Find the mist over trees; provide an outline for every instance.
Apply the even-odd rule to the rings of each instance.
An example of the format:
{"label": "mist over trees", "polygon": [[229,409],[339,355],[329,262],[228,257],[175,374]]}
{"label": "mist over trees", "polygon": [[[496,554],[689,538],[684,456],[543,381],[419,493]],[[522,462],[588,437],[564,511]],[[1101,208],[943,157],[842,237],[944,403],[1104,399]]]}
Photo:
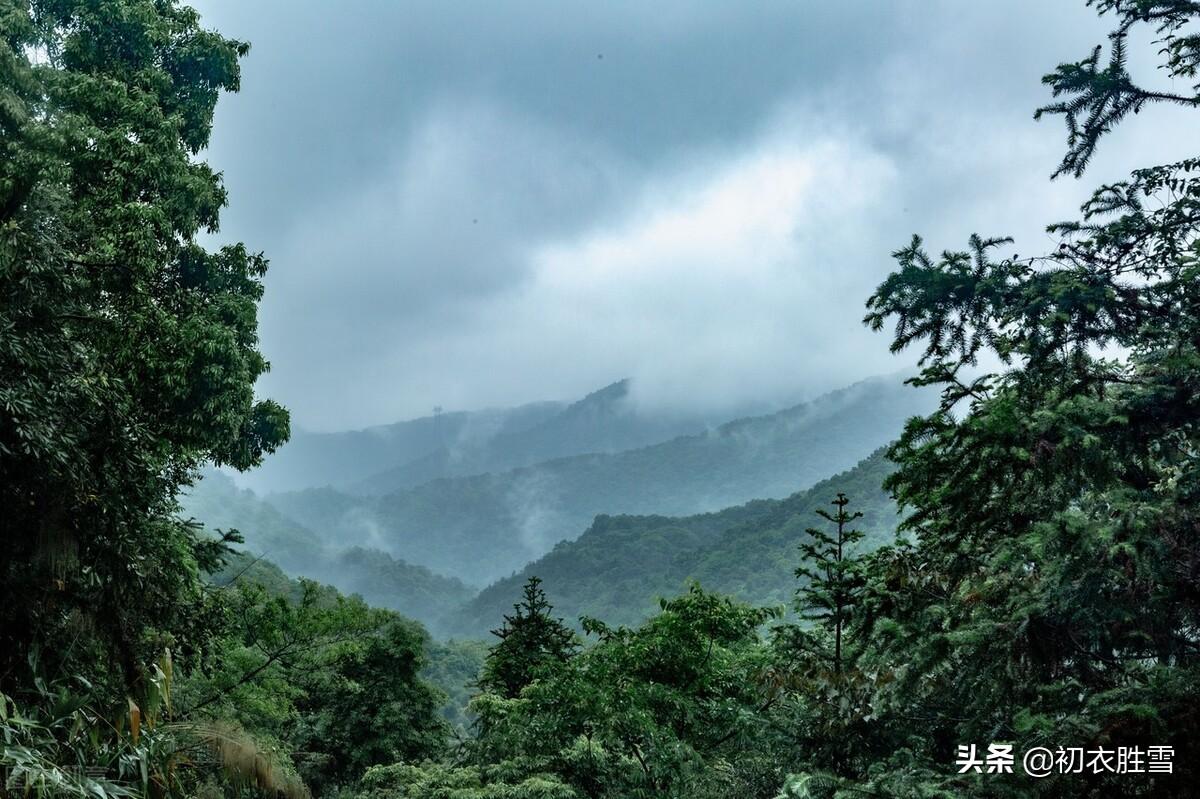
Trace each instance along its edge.
{"label": "mist over trees", "polygon": [[[848,469],[893,438],[907,417],[936,408],[937,392],[911,390],[898,377],[870,379],[772,414],[732,420],[708,430],[615,452],[588,451],[600,434],[581,432],[604,424],[572,424],[585,449],[523,467],[427,481],[415,486],[380,487],[381,493],[364,496],[324,487],[267,496],[270,503],[294,521],[323,529],[330,538],[386,551],[398,558],[480,586],[505,577],[551,549],[559,541],[576,537],[598,513],[687,515],[717,510],[754,499],[786,496],[836,472]],[[530,441],[526,436],[509,436],[506,441],[492,440],[497,449],[506,444],[523,453]]]}
{"label": "mist over trees", "polygon": [[[267,366],[257,335],[267,258],[240,244],[205,248],[227,199],[221,176],[202,159],[220,95],[237,90],[248,45],[205,28],[196,12],[171,0],[35,0],[0,6],[0,650],[0,797],[335,797],[339,799],[848,799],[852,797],[1185,797],[1194,795],[1200,749],[1200,158],[1144,166],[1095,190],[1075,221],[1050,223],[1051,252],[1020,258],[1003,236],[970,235],[963,250],[932,250],[918,235],[894,252],[895,269],[867,299],[864,323],[921,359],[907,385],[872,380],[811,404],[693,432],[695,421],[610,414],[621,383],[569,405],[549,403],[492,412],[490,432],[450,455],[467,419],[395,426],[369,439],[341,433],[307,453],[360,447],[356,493],[326,487],[262,499],[206,469],[252,470],[288,441],[288,411],[254,391]],[[1189,0],[1091,0],[1112,31],[1108,44],[1045,75],[1050,101],[1035,114],[1066,122],[1066,150],[1054,178],[1080,178],[1122,120],[1158,103],[1192,114],[1200,105],[1200,3]],[[555,485],[558,517],[532,548],[505,502],[530,474]],[[1130,48],[1147,39],[1171,88],[1144,87],[1128,71]],[[996,744],[1017,754],[1006,770],[963,755]],[[1058,765],[1037,774],[1020,755],[1042,747]],[[1064,767],[1068,748],[1095,758]]]}

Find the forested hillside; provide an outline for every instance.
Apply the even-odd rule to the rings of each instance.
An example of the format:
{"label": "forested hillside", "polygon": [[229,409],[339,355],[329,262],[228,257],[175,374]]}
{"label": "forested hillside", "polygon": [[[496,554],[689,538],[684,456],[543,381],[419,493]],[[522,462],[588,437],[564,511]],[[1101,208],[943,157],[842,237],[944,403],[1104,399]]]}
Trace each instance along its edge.
{"label": "forested hillside", "polygon": [[[537,461],[521,468],[437,479],[367,498],[328,487],[275,495],[270,506],[213,470],[254,471],[288,441],[292,416],[268,394],[258,323],[268,259],[241,242],[214,243],[228,199],[223,173],[205,159],[220,97],[239,90],[248,44],[215,31],[178,0],[32,0],[0,4],[0,560],[0,799],[1190,799],[1200,779],[1200,163],[1195,136],[1168,142],[1158,126],[1136,128],[1139,158],[1187,147],[1176,162],[1137,164],[1124,180],[1105,175],[1073,221],[1050,224],[1048,252],[1020,257],[1010,238],[969,235],[962,250],[930,248],[916,235],[894,252],[890,271],[867,298],[863,321],[893,353],[914,349],[920,370],[908,378],[872,378],[806,404],[642,447]],[[1150,109],[1200,112],[1200,1],[1092,0],[1109,39],[1041,78],[1051,98],[1034,115],[1066,120],[1066,150],[1053,176],[1083,178],[1112,133]],[[385,433],[322,438],[297,454],[296,468],[387,470],[436,453],[484,418],[488,428],[474,468],[666,435],[679,421],[627,417],[622,383],[569,406],[535,405],[493,416],[421,420]],[[420,8],[409,40],[351,17],[352,45],[340,38],[343,9],[319,8],[300,48],[350,62],[367,47],[447,44]],[[596,6],[579,29],[591,37],[597,21],[673,56],[684,27],[723,35],[732,17],[679,14],[624,19]],[[775,215],[777,156],[747,184],[702,203],[719,217]],[[778,42],[864,58],[881,45],[856,16],[830,47],[788,27]],[[1015,69],[1014,44],[966,26],[951,50]],[[472,593],[465,583],[494,582],[444,623],[488,638],[436,641],[408,612],[434,619]],[[492,59],[459,16],[446,28],[465,44],[471,86],[493,83]],[[908,6],[922,49],[968,7]],[[308,73],[291,64],[286,79],[314,128],[345,110],[314,103]],[[424,222],[435,245],[484,227],[473,206],[449,229],[436,202]],[[459,151],[438,146],[462,131],[435,125],[406,170]],[[486,127],[483,158],[458,170],[474,185],[506,152]],[[408,313],[440,300],[422,273],[376,305],[416,293]],[[903,90],[921,130],[945,156],[939,117]],[[614,63],[587,38],[567,40],[569,54],[598,70]],[[673,240],[708,232],[690,216],[650,226]],[[550,46],[544,30],[519,41],[522,72]],[[349,160],[286,165],[302,179],[352,168]],[[484,250],[486,279],[509,258],[493,230]],[[974,174],[965,189],[991,214],[996,187]],[[361,69],[335,99],[376,96]],[[825,346],[849,321],[832,317],[807,347]],[[506,26],[529,33],[514,4],[494,4]],[[722,297],[742,289],[741,273],[714,273]],[[358,595],[291,575],[326,571]],[[871,62],[890,76],[912,74],[911,65],[891,57]],[[403,198],[420,207],[443,187],[433,180]],[[825,183],[806,167],[803,182],[829,194],[857,186]],[[739,256],[775,223],[733,238]],[[321,224],[314,235],[346,245],[346,229]],[[539,270],[500,284],[521,291],[545,277]],[[423,353],[459,352],[455,342],[418,341]],[[290,23],[295,3],[271,8],[271,24]],[[351,257],[325,266],[353,285]],[[613,306],[646,293],[626,280]],[[589,234],[587,251],[627,255]],[[327,337],[334,325],[292,312]],[[766,64],[740,52],[756,82]],[[554,148],[555,136],[538,134],[532,152]],[[525,153],[514,171],[524,180],[536,154]],[[1160,68],[1146,85],[1130,66]],[[546,87],[563,76],[538,67]]]}
{"label": "forested hillside", "polygon": [[507,409],[438,412],[432,416],[354,431],[323,433],[296,430],[285,447],[259,468],[236,479],[259,494],[328,487],[356,495],[378,495],[444,478],[502,471],[560,457],[589,453],[608,453],[650,445],[682,435],[697,433],[726,420],[710,413],[640,408],[630,396],[630,381],[622,380],[600,389],[575,402],[544,401]]}
{"label": "forested hillside", "polygon": [[269,501],[284,513],[346,543],[382,547],[397,557],[479,585],[510,575],[560,541],[575,539],[599,513],[612,515],[654,513],[681,515],[716,510],[753,499],[786,497],[837,471],[849,468],[888,441],[910,416],[929,411],[937,400],[932,392],[911,389],[895,377],[871,379],[779,413],[733,421],[707,432],[625,452],[558,459],[520,469],[465,478],[439,480],[374,499],[358,499],[326,489],[269,496]]}
{"label": "forested hillside", "polygon": [[542,580],[546,596],[563,617],[575,623],[582,616],[592,616],[616,624],[638,624],[659,608],[659,598],[670,598],[685,591],[693,580],[705,589],[760,606],[789,606],[796,588],[795,571],[801,560],[799,545],[818,508],[826,507],[839,490],[853,497],[852,509],[865,513],[858,525],[867,533],[858,550],[865,551],[893,541],[899,521],[895,505],[881,486],[893,467],[879,451],[848,471],[823,480],[782,500],[760,500],[715,512],[686,517],[600,515],[578,539],[564,542],[511,577],[500,580],[483,590],[456,615],[450,627],[458,634],[483,636],[506,611],[524,582],[535,575]]}
{"label": "forested hillside", "polygon": [[239,481],[257,492],[284,491],[329,485],[348,487],[379,472],[401,467],[451,449],[476,447],[498,435],[508,435],[535,426],[561,412],[564,403],[542,402],[510,409],[483,410],[474,412],[448,411],[416,419],[354,431],[323,433],[296,430],[287,444],[258,469],[239,476]]}
{"label": "forested hillside", "polygon": [[463,437],[449,445],[399,466],[385,470],[358,482],[337,481],[354,494],[380,495],[419,485],[438,478],[473,475],[506,470],[566,456],[593,453],[609,453],[646,446],[684,435],[699,433],[717,422],[712,416],[692,412],[663,410],[651,411],[639,409],[630,396],[630,381],[623,380],[600,389],[523,429],[500,429],[492,436]]}
{"label": "forested hillside", "polygon": [[395,610],[420,621],[437,633],[443,631],[439,623],[446,612],[468,599],[475,593],[459,580],[435,574],[426,568],[395,559],[379,549],[344,546],[283,515],[247,490],[237,488],[228,476],[210,470],[181,496],[182,516],[201,520],[209,530],[237,530],[245,539],[244,551],[278,565],[291,575],[335,585],[344,593],[359,595],[374,606]]}

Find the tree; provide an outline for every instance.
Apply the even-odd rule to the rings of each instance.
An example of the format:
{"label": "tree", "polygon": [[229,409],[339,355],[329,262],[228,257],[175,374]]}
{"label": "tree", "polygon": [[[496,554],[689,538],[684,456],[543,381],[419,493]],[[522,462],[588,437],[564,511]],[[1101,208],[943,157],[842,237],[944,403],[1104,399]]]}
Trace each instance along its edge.
{"label": "tree", "polygon": [[345,597],[332,588],[306,580],[291,581],[275,568],[255,570],[262,562],[244,558],[236,579],[216,588],[228,620],[204,664],[183,674],[174,704],[180,716],[194,723],[232,723],[294,763],[292,768],[318,796],[358,779],[369,766],[422,760],[440,754],[449,728],[437,711],[444,695],[420,678],[428,637],[421,627],[391,611],[368,607],[358,596]]}
{"label": "tree", "polygon": [[847,550],[863,539],[863,532],[846,527],[864,515],[860,512],[847,513],[846,508],[850,500],[839,492],[832,504],[838,509],[832,514],[824,509],[816,509],[819,515],[836,526],[833,536],[817,528],[805,529],[811,540],[799,545],[805,561],[795,571],[796,577],[807,580],[796,591],[796,609],[799,616],[828,630],[833,637],[833,650],[826,656],[836,677],[844,672],[843,639],[864,584],[861,559],[850,556]]}
{"label": "tree", "polygon": [[492,633],[501,640],[488,652],[479,682],[481,687],[509,698],[517,697],[522,690],[547,669],[565,662],[572,657],[578,648],[578,637],[562,621],[551,616],[552,607],[547,600],[538,577],[532,575],[523,587],[523,599],[514,606],[514,615],[505,615],[503,625]]}
{"label": "tree", "polygon": [[1189,92],[1150,90],[1136,84],[1127,69],[1127,43],[1130,32],[1138,25],[1150,25],[1159,37],[1160,54],[1164,59],[1162,67],[1172,79],[1191,80],[1200,76],[1200,35],[1187,29],[1200,12],[1200,4],[1191,0],[1089,0],[1088,4],[1096,7],[1101,15],[1113,12],[1118,18],[1117,28],[1109,35],[1111,43],[1107,65],[1101,68],[1102,47],[1097,46],[1089,56],[1077,62],[1059,65],[1055,72],[1045,75],[1042,82],[1051,87],[1054,97],[1068,96],[1065,100],[1039,108],[1034,118],[1047,114],[1063,115],[1067,128],[1068,150],[1054,175],[1071,174],[1076,177],[1082,176],[1102,137],[1131,113],[1137,114],[1150,103],[1168,103],[1187,108],[1200,108],[1200,82],[1194,83]]}
{"label": "tree", "polygon": [[637,628],[611,627],[595,619],[584,619],[585,630],[597,637],[596,643],[555,668],[544,670],[514,698],[484,692],[471,705],[481,719],[473,753],[481,768],[508,782],[545,775],[572,787],[580,797],[634,799],[640,797],[772,797],[782,777],[778,760],[763,746],[765,697],[760,678],[769,660],[758,633],[763,624],[777,614],[773,610],[753,608],[693,586],[686,594],[661,602],[660,612]]}
{"label": "tree", "polygon": [[[908,749],[876,771],[873,788],[887,792],[917,775],[944,772],[955,743],[1016,741],[1018,750],[1031,746],[1174,746],[1176,775],[1133,782],[1108,774],[1060,777],[1023,785],[1030,795],[1189,795],[1194,777],[1200,719],[1195,699],[1200,691],[1200,594],[1200,510],[1200,401],[1200,158],[1133,171],[1130,180],[1100,187],[1082,208],[1082,220],[1049,226],[1061,242],[1055,252],[1035,258],[998,257],[1008,239],[972,237],[968,250],[931,257],[918,237],[895,254],[900,267],[871,295],[866,322],[877,330],[894,321],[893,351],[921,343],[923,372],[913,383],[942,386],[943,404],[933,415],[912,420],[888,455],[900,468],[886,484],[911,512],[904,523],[917,542],[882,554],[872,578],[871,619],[879,647],[872,664],[896,675],[879,702],[892,708],[888,722]],[[1057,173],[1080,175],[1104,134],[1127,115],[1155,102],[1200,107],[1200,84],[1188,95],[1140,89],[1126,70],[1126,43],[1133,28],[1150,24],[1159,35],[1163,70],[1178,81],[1195,80],[1200,63],[1200,38],[1187,32],[1200,20],[1200,4],[1181,0],[1099,0],[1090,4],[1116,18],[1107,67],[1099,67],[1101,51],[1059,68],[1044,79],[1059,100],[1038,112],[1066,117],[1069,148]],[[965,777],[932,781],[979,795],[1002,788],[973,785]],[[1000,359],[1002,371],[967,378],[984,353]],[[903,736],[904,719],[921,718],[923,736]]]}
{"label": "tree", "polygon": [[279,405],[254,398],[253,383],[268,367],[258,349],[256,311],[267,261],[238,244],[207,252],[196,240],[200,232],[215,231],[226,197],[219,174],[196,157],[208,142],[215,102],[222,91],[238,90],[240,58],[249,46],[202,29],[195,10],[160,0],[30,0],[0,10],[0,382],[0,534],[6,553],[0,568],[0,690],[20,693],[32,683],[25,656],[36,650],[47,674],[84,674],[112,699],[147,689],[145,668],[170,643],[185,660],[208,633],[198,574],[217,553],[195,528],[175,519],[175,495],[205,461],[248,469],[287,438],[288,416]]}
{"label": "tree", "polygon": [[865,597],[870,556],[852,551],[865,535],[851,525],[864,514],[846,511],[850,501],[842,492],[833,499],[834,513],[818,507],[816,513],[834,526],[833,534],[817,528],[806,529],[809,540],[800,544],[803,561],[794,573],[803,583],[796,589],[795,612],[807,625],[783,624],[773,630],[778,663],[772,679],[776,689],[787,698],[774,709],[774,724],[794,748],[796,760],[808,770],[846,776],[853,772],[852,766],[868,761],[874,735],[867,722],[873,683],[857,666],[867,642],[864,625],[860,624],[861,605]]}
{"label": "tree", "polygon": [[414,765],[396,764],[391,766],[375,767],[368,770],[361,782],[361,791],[355,794],[356,799],[442,799],[451,795],[455,799],[579,799],[579,795],[568,786],[551,777],[540,775],[522,778],[515,782],[504,780],[489,780],[485,769],[477,767],[457,767],[434,764]]}
{"label": "tree", "polygon": [[369,767],[400,762],[420,762],[441,753],[449,728],[438,712],[444,695],[420,679],[419,673],[425,662],[428,636],[420,626],[389,611],[372,610],[373,631],[313,655],[304,667],[291,675],[290,683],[304,693],[298,700],[299,722],[290,740],[297,751],[319,753],[310,766],[299,770],[313,790],[349,782],[362,776]]}

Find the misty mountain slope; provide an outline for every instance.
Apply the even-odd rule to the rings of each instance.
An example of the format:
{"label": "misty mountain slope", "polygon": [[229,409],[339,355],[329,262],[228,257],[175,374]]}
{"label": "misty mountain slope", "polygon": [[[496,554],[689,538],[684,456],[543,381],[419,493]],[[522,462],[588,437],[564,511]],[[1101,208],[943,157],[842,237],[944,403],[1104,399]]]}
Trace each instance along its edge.
{"label": "misty mountain slope", "polygon": [[380,495],[422,484],[438,478],[468,476],[507,470],[557,458],[590,453],[612,453],[644,446],[703,431],[717,421],[703,414],[641,410],[631,401],[629,380],[621,380],[594,392],[537,423],[522,429],[506,429],[489,438],[464,439],[408,462],[380,472],[347,488],[351,494]]}
{"label": "misty mountain slope", "polygon": [[344,548],[281,513],[248,490],[239,489],[227,475],[209,471],[202,480],[181,497],[182,516],[194,518],[211,530],[237,528],[245,537],[244,552],[271,562],[293,577],[305,577],[333,585],[344,593],[357,593],[372,605],[393,609],[422,622],[434,633],[441,632],[440,622],[446,611],[470,598],[474,592],[458,579],[435,574],[427,568],[395,559],[385,552],[358,547]]}
{"label": "misty mountain slope", "polygon": [[244,548],[256,555],[263,555],[287,571],[298,565],[310,565],[324,556],[326,544],[322,537],[257,497],[252,491],[239,488],[227,474],[207,469],[199,481],[180,495],[181,516],[194,518],[210,530],[227,530],[235,527],[245,538]]}
{"label": "misty mountain slope", "polygon": [[784,497],[851,466],[897,435],[907,417],[929,411],[937,401],[934,393],[902,385],[898,377],[867,380],[808,403],[772,415],[738,420],[704,433],[620,453],[574,456],[500,473],[437,480],[377,498],[356,499],[336,493],[300,492],[269,497],[278,508],[298,519],[321,518],[323,531],[343,542],[380,546],[398,557],[481,586],[511,573],[548,551],[557,541],[574,538],[599,514],[656,514],[680,516],[715,510],[760,498]]}
{"label": "misty mountain slope", "polygon": [[484,441],[501,434],[511,434],[540,423],[561,411],[566,404],[557,402],[539,402],[508,409],[491,409],[473,412],[450,412],[360,430],[331,433],[316,433],[295,429],[290,440],[259,467],[236,478],[239,483],[260,493],[295,490],[326,485],[348,486],[372,475],[425,457],[444,448]]}
{"label": "misty mountain slope", "polygon": [[587,614],[611,623],[635,624],[656,611],[658,598],[674,596],[686,588],[688,580],[698,580],[703,587],[761,605],[789,604],[797,583],[793,572],[799,563],[798,544],[807,537],[804,529],[824,524],[815,513],[841,491],[851,497],[850,509],[865,512],[856,525],[867,534],[863,546],[875,547],[893,539],[898,519],[895,506],[880,484],[893,467],[878,451],[853,468],[782,500],[761,500],[711,513],[679,518],[659,516],[599,516],[577,540],[562,543],[517,574],[490,585],[452,617],[448,626],[457,635],[482,635],[519,597],[522,584],[529,576],[539,576],[557,614],[572,622]]}

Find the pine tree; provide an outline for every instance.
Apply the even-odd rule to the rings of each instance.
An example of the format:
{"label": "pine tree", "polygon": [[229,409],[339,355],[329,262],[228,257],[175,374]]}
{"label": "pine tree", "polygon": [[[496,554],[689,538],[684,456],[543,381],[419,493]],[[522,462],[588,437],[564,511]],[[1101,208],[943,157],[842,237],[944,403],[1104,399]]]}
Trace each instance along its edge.
{"label": "pine tree", "polygon": [[815,512],[836,527],[833,535],[816,528],[806,528],[810,541],[801,543],[800,549],[804,557],[803,563],[795,571],[797,578],[808,580],[796,590],[796,611],[801,618],[818,624],[833,636],[833,650],[827,656],[835,675],[842,675],[845,666],[844,641],[846,630],[864,587],[861,558],[850,556],[847,552],[864,537],[862,532],[849,526],[864,515],[860,512],[847,513],[846,508],[850,501],[842,492],[830,503],[837,509],[833,514],[822,508]]}
{"label": "pine tree", "polygon": [[[886,484],[909,511],[903,526],[915,533],[915,544],[881,554],[872,578],[871,610],[880,633],[871,666],[890,678],[887,693],[897,739],[917,746],[875,773],[889,775],[869,787],[884,794],[921,773],[943,775],[954,743],[1011,740],[1019,751],[1037,745],[1117,747],[1173,746],[1175,775],[1134,784],[1112,775],[1068,776],[1029,785],[1029,796],[1192,795],[1200,727],[1200,593],[1200,425],[1200,157],[1136,170],[1128,180],[1100,187],[1082,207],[1082,220],[1049,226],[1060,242],[1054,252],[1031,259],[998,254],[1007,239],[972,236],[967,250],[931,256],[918,238],[895,254],[900,266],[870,297],[866,322],[876,329],[894,323],[893,351],[920,343],[923,372],[914,382],[944,388],[941,409],[911,421],[888,455],[900,467]],[[1101,0],[1090,4],[1117,17],[1107,67],[1101,68],[1099,50],[1044,77],[1057,99],[1038,114],[1062,114],[1068,125],[1068,150],[1057,174],[1081,175],[1099,142],[1121,119],[1153,102],[1200,108],[1200,36],[1200,3],[1183,0]],[[1139,24],[1153,28],[1166,76],[1193,87],[1191,93],[1162,93],[1138,87],[1125,68],[1127,37]],[[1000,372],[977,374],[981,356],[1003,365]],[[955,790],[976,796],[978,786],[963,782]],[[909,734],[914,717],[922,720],[922,737]]]}
{"label": "pine tree", "polygon": [[514,614],[504,616],[504,625],[491,633],[500,639],[488,653],[479,685],[486,690],[498,693],[507,698],[514,698],[544,670],[571,658],[578,649],[578,636],[561,621],[551,615],[552,608],[542,588],[540,578],[532,575],[524,586],[522,599],[514,605]]}
{"label": "pine tree", "polygon": [[804,559],[794,573],[801,583],[795,592],[794,612],[805,624],[787,624],[774,628],[774,664],[769,679],[774,691],[785,700],[775,707],[773,729],[786,738],[788,746],[798,749],[805,769],[836,779],[852,774],[851,765],[870,744],[863,723],[870,694],[870,681],[857,666],[867,640],[857,619],[866,588],[868,556],[854,550],[865,535],[852,524],[864,514],[846,510],[851,500],[840,492],[832,502],[834,512],[819,507],[815,512],[832,525],[832,532],[813,527],[805,531],[809,539],[798,546]]}

